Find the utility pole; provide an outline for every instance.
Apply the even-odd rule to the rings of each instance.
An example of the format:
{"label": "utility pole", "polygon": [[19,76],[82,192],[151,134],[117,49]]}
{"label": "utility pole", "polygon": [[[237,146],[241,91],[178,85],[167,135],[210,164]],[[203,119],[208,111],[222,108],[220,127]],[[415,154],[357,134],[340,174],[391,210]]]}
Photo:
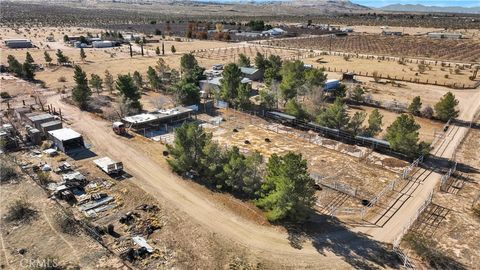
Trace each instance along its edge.
{"label": "utility pole", "polygon": [[132,47],[131,43],[129,43],[130,56],[133,57],[133,54]]}

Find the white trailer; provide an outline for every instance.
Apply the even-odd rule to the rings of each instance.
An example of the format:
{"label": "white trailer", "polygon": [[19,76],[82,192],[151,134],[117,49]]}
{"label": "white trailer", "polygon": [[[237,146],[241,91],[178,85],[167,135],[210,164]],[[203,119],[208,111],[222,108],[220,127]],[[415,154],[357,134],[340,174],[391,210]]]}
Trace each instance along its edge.
{"label": "white trailer", "polygon": [[106,173],[110,175],[111,174],[115,174],[120,173],[123,169],[123,163],[114,161],[110,158],[108,157],[102,157],[104,158],[100,158],[93,161],[96,165]]}

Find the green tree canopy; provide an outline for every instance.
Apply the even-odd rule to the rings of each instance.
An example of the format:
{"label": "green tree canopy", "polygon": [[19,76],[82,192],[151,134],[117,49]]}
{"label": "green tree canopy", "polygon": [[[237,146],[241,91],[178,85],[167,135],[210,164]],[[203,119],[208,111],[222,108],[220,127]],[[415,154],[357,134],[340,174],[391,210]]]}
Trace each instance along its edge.
{"label": "green tree canopy", "polygon": [[459,102],[451,92],[447,92],[441,99],[434,107],[436,115],[439,119],[443,121],[447,121],[451,118],[455,118],[459,116],[459,111],[455,109]]}
{"label": "green tree canopy", "polygon": [[76,85],[73,89],[72,94],[72,98],[77,105],[78,105],[81,110],[86,110],[88,107],[88,100],[92,93],[91,90],[88,85],[88,81],[86,73],[82,70],[80,66],[76,65],[75,64],[74,71],[74,80]]}
{"label": "green tree canopy", "polygon": [[114,88],[113,87],[114,81],[113,77],[108,70],[105,70],[104,81],[105,87],[106,87],[108,91],[112,92]]}
{"label": "green tree canopy", "polygon": [[63,54],[63,52],[59,49],[58,48],[56,54],[57,58],[57,61],[59,65],[64,64],[69,62],[69,58]]}
{"label": "green tree canopy", "polygon": [[136,70],[133,74],[133,78],[135,85],[138,89],[142,89],[143,87],[143,79],[141,74],[137,71]]}
{"label": "green tree canopy", "polygon": [[416,116],[420,114],[420,112],[422,104],[420,96],[415,96],[417,97],[414,97],[411,103],[408,108],[408,112]]}
{"label": "green tree canopy", "polygon": [[142,107],[140,102],[141,94],[138,88],[136,87],[132,77],[130,74],[126,74],[128,75],[118,75],[118,77],[115,83],[116,88],[121,94],[123,98],[123,102],[126,103],[128,102],[132,108],[140,110]]}
{"label": "green tree canopy", "polygon": [[347,126],[347,128],[348,132],[352,134],[354,136],[356,136],[363,133],[365,129],[363,126],[363,123],[366,118],[366,113],[362,112],[355,112],[355,113],[351,118]]}
{"label": "green tree canopy", "polygon": [[326,80],[327,76],[324,72],[324,70],[322,69],[314,68],[310,68],[305,70],[305,83],[306,83],[308,87],[315,87],[322,86]]}
{"label": "green tree canopy", "polygon": [[294,99],[290,99],[286,104],[284,109],[287,114],[292,115],[298,118],[299,119],[306,119],[310,116],[308,114],[299,102],[298,102]]}
{"label": "green tree canopy", "polygon": [[305,71],[304,63],[298,60],[293,62],[291,61],[287,61],[284,63],[280,72],[282,77],[282,80],[280,84],[280,91],[281,95],[285,102],[285,103],[289,100],[297,96],[297,89],[303,85],[305,81],[304,71]]}
{"label": "green tree canopy", "polygon": [[235,63],[230,63],[224,67],[223,77],[220,81],[221,85],[220,95],[222,99],[226,101],[231,103],[235,103],[238,96],[238,91],[241,81],[242,77],[242,73],[239,67]]}
{"label": "green tree canopy", "polygon": [[27,80],[34,80],[35,74],[35,69],[33,65],[29,62],[25,61],[23,65],[22,66],[22,71],[23,77]]}
{"label": "green tree canopy", "polygon": [[90,83],[91,87],[95,89],[98,95],[99,95],[102,89],[103,80],[102,79],[99,75],[95,74],[92,73],[91,76]]}
{"label": "green tree canopy", "polygon": [[26,52],[26,57],[25,62],[30,63],[28,64],[33,64],[35,62],[33,58],[29,52]]}
{"label": "green tree canopy", "polygon": [[349,123],[350,119],[346,110],[344,104],[340,98],[337,98],[333,104],[329,106],[326,110],[322,112],[317,116],[316,120],[320,125],[325,126],[330,128],[341,129],[345,129]]}
{"label": "green tree canopy", "polygon": [[368,120],[368,126],[365,132],[365,135],[372,137],[373,137],[379,134],[382,130],[382,121],[383,117],[378,110],[379,109],[374,109],[370,114]]}
{"label": "green tree canopy", "polygon": [[205,171],[205,167],[203,166],[207,157],[205,154],[204,149],[211,141],[211,134],[205,132],[202,127],[195,123],[186,123],[174,130],[175,136],[174,141],[172,145],[167,145],[167,148],[172,158],[168,159],[167,161],[173,171],[177,172],[179,174],[183,175],[188,172],[192,172],[199,173]]}
{"label": "green tree canopy", "polygon": [[147,72],[147,77],[149,84],[151,88],[158,91],[160,89],[161,83],[161,79],[157,74],[157,73],[153,67],[149,66]]}
{"label": "green tree canopy", "polygon": [[238,66],[241,67],[250,67],[251,63],[250,62],[250,58],[248,57],[242,53],[240,54],[239,55]]}
{"label": "green tree canopy", "polygon": [[283,156],[273,154],[268,161],[266,171],[266,176],[261,188],[261,197],[257,201],[257,206],[265,210],[268,220],[275,221],[288,218],[294,220],[303,220],[307,218],[316,200],[314,186],[315,182],[309,175],[307,168],[307,161],[303,159],[301,154],[297,154],[290,152]]}
{"label": "green tree canopy", "polygon": [[20,77],[24,76],[23,75],[23,68],[21,63],[12,55],[8,55],[7,60],[9,71],[15,74],[15,76]]}
{"label": "green tree canopy", "polygon": [[428,147],[423,143],[418,145],[419,137],[419,132],[420,126],[415,121],[414,116],[406,114],[402,114],[387,128],[385,138],[390,144],[390,147],[394,150],[404,154],[411,157],[415,157],[420,154],[428,152]]}
{"label": "green tree canopy", "polygon": [[264,56],[264,55],[259,52],[257,52],[255,59],[254,58],[256,68],[260,69],[260,70],[264,71],[267,65],[268,65],[268,61]]}
{"label": "green tree canopy", "polygon": [[177,84],[174,90],[177,101],[178,102],[184,105],[192,105],[199,104],[200,100],[200,89],[195,84],[189,83],[181,83]]}
{"label": "green tree canopy", "polygon": [[47,65],[51,65],[50,64],[52,61],[52,59],[50,55],[47,51],[44,51],[44,55],[45,63],[46,61]]}
{"label": "green tree canopy", "polygon": [[356,102],[359,103],[363,102],[364,100],[364,96],[363,96],[365,92],[363,88],[361,86],[356,86],[352,92],[351,99]]}

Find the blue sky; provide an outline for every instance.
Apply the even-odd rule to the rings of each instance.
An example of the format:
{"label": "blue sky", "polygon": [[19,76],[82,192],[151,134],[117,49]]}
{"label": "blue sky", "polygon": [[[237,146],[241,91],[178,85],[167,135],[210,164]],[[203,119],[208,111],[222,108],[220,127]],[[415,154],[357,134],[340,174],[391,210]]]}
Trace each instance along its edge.
{"label": "blue sky", "polygon": [[458,6],[467,7],[480,6],[480,0],[448,0],[450,1],[442,0],[351,0],[352,2],[363,5],[373,7],[380,7],[391,4],[420,4],[430,6]]}

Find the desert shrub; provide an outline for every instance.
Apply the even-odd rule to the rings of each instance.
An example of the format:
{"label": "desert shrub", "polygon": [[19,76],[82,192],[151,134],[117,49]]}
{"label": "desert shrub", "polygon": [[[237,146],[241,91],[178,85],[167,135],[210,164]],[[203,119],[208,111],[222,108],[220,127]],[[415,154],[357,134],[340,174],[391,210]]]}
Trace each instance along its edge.
{"label": "desert shrub", "polygon": [[450,77],[448,76],[450,75],[446,74],[445,73],[444,78],[448,79]]}
{"label": "desert shrub", "polygon": [[47,140],[47,141],[42,142],[41,147],[42,151],[43,150],[50,148],[51,148],[52,144],[53,144],[52,142]]}
{"label": "desert shrub", "polygon": [[54,182],[53,181],[49,173],[49,172],[38,171],[37,174],[38,180],[41,185],[46,185],[52,182]]}
{"label": "desert shrub", "polygon": [[67,80],[64,76],[60,76],[58,79],[58,82],[66,82]]}
{"label": "desert shrub", "polygon": [[6,99],[11,98],[10,94],[8,92],[4,91],[2,91],[1,93],[0,91],[0,96],[2,99]]}
{"label": "desert shrub", "polygon": [[80,231],[80,227],[77,224],[76,220],[75,220],[67,215],[62,213],[60,213],[55,216],[57,224],[60,229],[61,232],[66,234],[73,235],[78,235]]}
{"label": "desert shrub", "polygon": [[0,164],[0,181],[1,183],[5,183],[19,176],[18,175],[18,174],[14,167],[7,163],[3,161],[1,161]]}
{"label": "desert shrub", "polygon": [[421,112],[421,116],[426,118],[431,119],[433,116],[434,112],[432,107],[427,105],[427,106],[422,109]]}
{"label": "desert shrub", "polygon": [[28,202],[24,199],[19,199],[13,203],[8,207],[6,216],[5,218],[7,222],[14,222],[27,223],[37,217],[37,210],[35,210],[32,204]]}

